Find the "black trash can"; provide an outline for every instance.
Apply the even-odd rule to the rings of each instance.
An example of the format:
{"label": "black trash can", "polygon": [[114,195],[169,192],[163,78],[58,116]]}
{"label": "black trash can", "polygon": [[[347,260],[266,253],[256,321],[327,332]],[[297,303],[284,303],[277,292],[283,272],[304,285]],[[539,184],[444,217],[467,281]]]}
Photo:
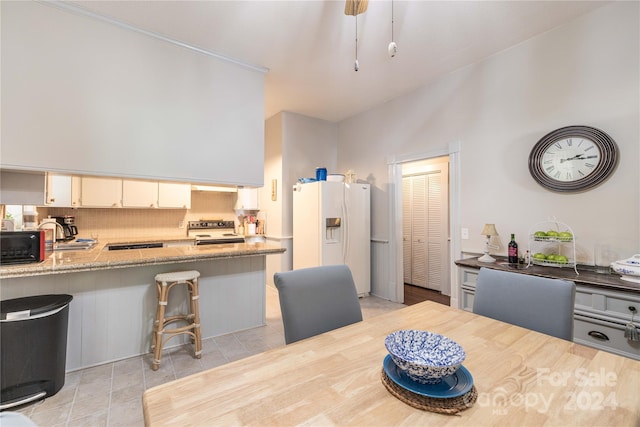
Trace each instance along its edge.
{"label": "black trash can", "polygon": [[65,376],[69,303],[73,297],[65,294],[41,295],[0,301],[1,314],[0,321],[0,344],[1,384],[0,411],[9,408],[54,395],[64,386]]}

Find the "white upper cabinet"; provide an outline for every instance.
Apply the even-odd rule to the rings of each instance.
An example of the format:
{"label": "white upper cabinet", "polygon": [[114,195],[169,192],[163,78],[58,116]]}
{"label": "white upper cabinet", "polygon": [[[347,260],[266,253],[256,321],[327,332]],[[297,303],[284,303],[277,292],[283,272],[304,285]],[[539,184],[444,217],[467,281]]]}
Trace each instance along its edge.
{"label": "white upper cabinet", "polygon": [[259,210],[259,194],[257,188],[238,188],[237,193],[237,201],[235,207],[236,210]]}
{"label": "white upper cabinet", "polygon": [[103,208],[110,207],[122,207],[122,179],[116,178],[90,177],[82,177],[81,182],[81,202],[83,207],[99,207]]}
{"label": "white upper cabinet", "polygon": [[78,207],[82,204],[80,202],[81,192],[81,178],[78,176],[55,174],[48,173],[46,179],[45,205],[53,207]]}
{"label": "white upper cabinet", "polygon": [[221,183],[232,185],[262,186],[264,177],[264,69],[241,64],[191,49],[184,45],[137,32],[114,24],[97,16],[86,16],[62,2],[0,2],[2,26],[2,144],[0,148],[0,168],[44,171],[53,170],[70,174],[133,177],[184,182]]}
{"label": "white upper cabinet", "polygon": [[178,208],[191,209],[191,184],[172,183],[160,182],[158,185],[158,204],[160,208]]}
{"label": "white upper cabinet", "polygon": [[158,207],[158,182],[154,181],[138,180],[132,180],[124,179],[122,182],[122,206],[125,207],[150,208],[154,208]]}
{"label": "white upper cabinet", "polygon": [[172,183],[147,180],[126,179],[107,177],[83,176],[76,176],[48,173],[46,179],[45,205],[53,207],[117,208],[160,208],[191,209],[191,184],[185,183]]}

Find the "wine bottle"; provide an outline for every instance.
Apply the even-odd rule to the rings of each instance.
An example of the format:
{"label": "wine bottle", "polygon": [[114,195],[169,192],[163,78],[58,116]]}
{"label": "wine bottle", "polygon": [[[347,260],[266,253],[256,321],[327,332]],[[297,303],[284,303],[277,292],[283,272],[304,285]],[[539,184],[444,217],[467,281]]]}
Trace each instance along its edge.
{"label": "wine bottle", "polygon": [[511,233],[511,240],[508,245],[508,263],[513,264],[518,264],[518,246],[516,241],[515,240],[515,235]]}

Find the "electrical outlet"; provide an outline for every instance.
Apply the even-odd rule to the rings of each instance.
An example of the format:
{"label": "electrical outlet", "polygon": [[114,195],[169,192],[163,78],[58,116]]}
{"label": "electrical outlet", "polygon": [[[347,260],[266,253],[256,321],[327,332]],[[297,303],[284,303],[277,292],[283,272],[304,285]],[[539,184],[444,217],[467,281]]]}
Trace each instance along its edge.
{"label": "electrical outlet", "polygon": [[469,238],[469,229],[467,228],[461,228],[461,239],[466,240],[470,239]]}
{"label": "electrical outlet", "polygon": [[180,220],[178,223],[178,227],[179,229],[183,229],[185,227],[184,220]]}

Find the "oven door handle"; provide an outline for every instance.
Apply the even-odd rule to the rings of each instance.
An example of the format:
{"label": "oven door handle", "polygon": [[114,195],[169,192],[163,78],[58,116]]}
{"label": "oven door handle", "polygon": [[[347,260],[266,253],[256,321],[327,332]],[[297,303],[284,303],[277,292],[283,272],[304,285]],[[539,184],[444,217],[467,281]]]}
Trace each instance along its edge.
{"label": "oven door handle", "polygon": [[220,239],[200,240],[196,240],[195,244],[196,246],[205,245],[225,244],[234,243],[244,243],[244,238],[239,238],[235,237],[237,238]]}

